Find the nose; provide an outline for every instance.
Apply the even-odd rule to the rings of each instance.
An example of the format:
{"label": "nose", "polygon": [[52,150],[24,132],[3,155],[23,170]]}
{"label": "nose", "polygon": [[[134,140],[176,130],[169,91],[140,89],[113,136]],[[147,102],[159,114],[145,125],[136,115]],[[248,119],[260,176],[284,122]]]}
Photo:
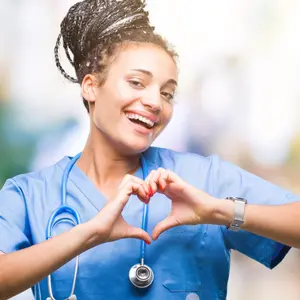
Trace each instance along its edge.
{"label": "nose", "polygon": [[141,100],[142,104],[153,112],[160,112],[162,109],[162,101],[160,93],[160,91],[153,90],[151,93],[146,93],[148,94],[143,96]]}

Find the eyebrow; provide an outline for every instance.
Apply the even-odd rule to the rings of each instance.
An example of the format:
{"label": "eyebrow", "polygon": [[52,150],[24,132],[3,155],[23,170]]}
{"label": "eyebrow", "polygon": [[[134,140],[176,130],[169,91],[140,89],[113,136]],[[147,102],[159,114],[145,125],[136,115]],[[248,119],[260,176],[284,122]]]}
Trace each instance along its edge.
{"label": "eyebrow", "polygon": [[[150,71],[143,69],[131,69],[134,71],[140,72],[152,78],[153,76],[153,75]],[[176,80],[174,79],[170,79],[166,81],[164,85],[169,84],[174,84],[176,86],[178,85]]]}

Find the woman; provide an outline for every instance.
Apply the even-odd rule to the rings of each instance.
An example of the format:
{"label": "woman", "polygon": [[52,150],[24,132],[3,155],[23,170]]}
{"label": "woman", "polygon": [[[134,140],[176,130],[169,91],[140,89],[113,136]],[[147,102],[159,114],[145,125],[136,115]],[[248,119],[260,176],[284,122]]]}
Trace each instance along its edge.
{"label": "woman", "polygon": [[[55,51],[56,64],[66,78],[81,85],[83,100],[90,116],[90,134],[82,154],[72,158],[66,157],[54,165],[39,172],[17,176],[7,181],[0,193],[0,250],[4,253],[0,257],[0,299],[6,299],[32,286],[37,299],[76,299],[74,295],[79,299],[201,299],[207,300],[226,299],[230,260],[230,250],[235,249],[271,268],[275,267],[288,251],[288,247],[272,240],[243,230],[235,231],[241,226],[260,234],[275,238],[283,236],[272,234],[271,225],[256,227],[256,219],[251,212],[251,204],[283,204],[298,201],[297,197],[214,156],[207,158],[192,154],[151,147],[151,144],[166,126],[172,117],[173,101],[177,83],[176,55],[150,25],[142,0],[107,1],[86,0],[72,6],[62,23]],[[70,77],[60,65],[58,50],[61,38],[68,59],[75,69],[77,78]],[[145,263],[152,268],[155,279],[146,267],[139,269],[140,282],[130,272],[132,265]],[[53,213],[65,201],[71,208],[63,209],[64,221],[59,222]],[[51,216],[56,226],[49,230],[48,221]],[[259,215],[258,222],[262,223],[260,214],[253,205],[254,216]],[[79,254],[79,267],[76,273],[76,258]],[[237,196],[244,199],[219,200]],[[226,228],[234,221],[233,230]],[[139,239],[150,245],[145,248]],[[145,281],[148,288],[139,288]],[[151,243],[150,232],[155,241]]]}

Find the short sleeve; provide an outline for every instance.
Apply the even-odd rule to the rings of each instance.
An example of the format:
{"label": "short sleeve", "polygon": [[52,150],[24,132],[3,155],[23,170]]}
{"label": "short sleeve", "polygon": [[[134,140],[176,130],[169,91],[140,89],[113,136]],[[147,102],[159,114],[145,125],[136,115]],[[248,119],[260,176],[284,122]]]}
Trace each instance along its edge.
{"label": "short sleeve", "polygon": [[27,215],[24,195],[20,187],[16,184],[15,180],[11,179],[7,180],[3,187],[0,191],[0,251],[7,253],[13,252],[30,246],[30,231],[28,223],[28,219]]}
{"label": "short sleeve", "polygon": [[[221,161],[218,157],[214,157],[213,162],[214,191],[215,195],[221,198],[232,197],[241,197],[247,199],[248,203],[262,205],[279,205],[293,202],[300,201],[300,197],[293,194],[263,179],[227,162]],[[264,237],[242,230],[235,232],[229,230],[223,225],[222,230],[226,245],[229,249],[233,249],[238,251],[272,269],[278,265],[289,251],[290,247]]]}

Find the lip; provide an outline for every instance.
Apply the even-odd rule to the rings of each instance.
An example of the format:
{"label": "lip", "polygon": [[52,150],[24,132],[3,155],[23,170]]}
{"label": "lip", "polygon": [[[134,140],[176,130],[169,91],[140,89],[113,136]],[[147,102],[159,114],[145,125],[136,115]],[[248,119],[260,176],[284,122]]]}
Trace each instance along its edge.
{"label": "lip", "polygon": [[148,112],[139,110],[126,110],[125,113],[130,113],[139,115],[148,119],[155,123],[155,125],[158,123],[159,119],[157,116]]}
{"label": "lip", "polygon": [[153,129],[155,126],[150,129],[147,128],[142,125],[135,123],[131,122],[126,116],[125,114],[125,117],[130,124],[134,130],[140,134],[145,135],[153,134],[154,130]]}

